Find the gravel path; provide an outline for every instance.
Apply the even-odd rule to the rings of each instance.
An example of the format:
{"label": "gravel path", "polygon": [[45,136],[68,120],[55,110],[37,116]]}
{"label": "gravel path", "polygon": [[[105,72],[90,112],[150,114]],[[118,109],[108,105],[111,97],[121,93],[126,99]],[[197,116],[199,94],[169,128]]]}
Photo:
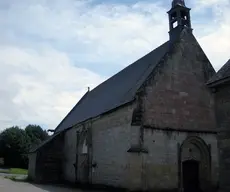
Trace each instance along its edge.
{"label": "gravel path", "polygon": [[40,185],[32,184],[24,182],[15,182],[8,179],[3,178],[5,177],[0,176],[0,192],[83,192],[82,190],[58,187],[54,186],[46,185]]}

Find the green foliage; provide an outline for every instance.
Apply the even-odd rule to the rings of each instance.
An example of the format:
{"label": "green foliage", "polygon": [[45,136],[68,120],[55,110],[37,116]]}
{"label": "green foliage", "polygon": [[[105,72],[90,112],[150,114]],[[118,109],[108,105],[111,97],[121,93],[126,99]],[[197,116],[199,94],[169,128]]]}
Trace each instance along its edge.
{"label": "green foliage", "polygon": [[0,147],[3,158],[4,156],[5,164],[6,166],[21,167],[26,167],[26,166],[28,163],[27,153],[28,153],[30,146],[31,143],[30,138],[26,133],[25,131],[16,126],[17,127],[14,127],[7,129],[1,133],[0,138]]}
{"label": "green foliage", "polygon": [[3,157],[5,162],[5,166],[10,167],[14,167],[27,168],[28,166],[28,153],[31,148],[32,147],[39,144],[47,138],[48,136],[47,132],[43,130],[40,126],[34,125],[28,125],[25,129],[21,129],[17,126],[12,127],[4,130],[0,135],[0,156]]}
{"label": "green foliage", "polygon": [[41,143],[41,142],[45,140],[49,137],[47,132],[40,127],[41,126],[35,125],[28,125],[25,129],[26,134],[30,137],[32,146],[35,146]]}

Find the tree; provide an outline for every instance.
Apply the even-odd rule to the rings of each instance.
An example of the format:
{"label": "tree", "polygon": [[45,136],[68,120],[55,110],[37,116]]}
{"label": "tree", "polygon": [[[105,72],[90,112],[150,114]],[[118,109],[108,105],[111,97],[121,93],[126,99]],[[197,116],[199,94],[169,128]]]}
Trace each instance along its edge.
{"label": "tree", "polygon": [[28,125],[25,129],[26,134],[30,137],[31,141],[31,144],[34,146],[40,144],[41,142],[45,140],[49,137],[48,133],[44,130],[38,125]]}
{"label": "tree", "polygon": [[23,167],[21,168],[27,167],[28,163],[28,159],[27,155],[29,151],[31,144],[31,140],[24,130],[21,129],[17,126],[6,129],[0,135],[0,150],[5,161],[5,165],[7,166],[16,167]]}
{"label": "tree", "polygon": [[13,167],[26,168],[28,167],[28,153],[31,148],[39,144],[43,141],[49,137],[47,132],[43,130],[40,126],[36,125],[28,125],[25,129],[21,129],[17,126],[12,127],[4,130],[0,135],[0,156],[4,158],[5,164],[5,166]]}

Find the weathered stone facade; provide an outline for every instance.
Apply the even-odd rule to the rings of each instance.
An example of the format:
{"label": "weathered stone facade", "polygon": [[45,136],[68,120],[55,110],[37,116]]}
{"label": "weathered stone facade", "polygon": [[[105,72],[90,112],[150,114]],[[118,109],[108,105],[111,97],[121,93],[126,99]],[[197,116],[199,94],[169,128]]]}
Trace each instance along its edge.
{"label": "weathered stone facade", "polygon": [[224,84],[223,84],[215,88],[216,102],[216,113],[218,129],[218,146],[220,150],[219,152],[220,154],[220,170],[219,168],[220,174],[220,190],[221,192],[225,192],[230,191],[230,182],[229,178],[230,170],[230,164],[229,160],[230,156],[230,84],[229,82]]}
{"label": "weathered stone facade", "polygon": [[59,134],[52,140],[37,151],[30,154],[29,155],[29,176],[28,174],[29,179],[34,181],[38,183],[44,183],[48,182],[57,183],[63,180],[63,147],[64,139],[63,134]]}
{"label": "weathered stone facade", "polygon": [[181,35],[180,40],[174,47],[171,52],[166,55],[152,77],[150,77],[143,89],[143,124],[157,128],[169,128],[179,130],[195,130],[199,131],[204,130],[214,131],[216,127],[214,107],[214,95],[205,84],[212,76],[215,72],[209,61],[194,37],[194,36],[189,33],[181,34]]}
{"label": "weathered stone facade", "polygon": [[[66,131],[65,138],[64,155],[65,153],[64,173],[65,179],[69,181],[74,182],[101,184],[119,187],[128,187],[127,184],[128,174],[125,180],[128,163],[128,159],[130,155],[127,151],[132,145],[138,144],[139,127],[131,125],[133,105],[129,105],[117,110],[102,117],[88,121],[81,125]],[[85,138],[87,141],[87,153],[83,153],[83,145]],[[76,167],[73,165],[75,164],[79,165]]]}
{"label": "weathered stone facade", "polygon": [[[63,180],[74,183],[99,184],[136,190],[151,190],[182,191],[186,192],[189,187],[195,187],[195,191],[199,189],[210,192],[218,186],[219,168],[215,107],[217,105],[218,125],[226,122],[229,107],[228,98],[223,103],[223,97],[226,93],[219,91],[216,96],[217,101],[215,106],[215,93],[205,84],[215,73],[214,69],[193,35],[191,29],[186,26],[178,26],[179,32],[176,36],[176,28],[170,36],[170,41],[160,48],[165,51],[165,46],[170,46],[157,65],[151,68],[151,72],[135,93],[134,99],[105,113],[95,116],[64,130],[47,144],[37,150],[36,154],[31,154],[30,173],[31,177],[39,181],[47,181],[50,177],[54,181]],[[180,15],[180,22],[189,15],[189,9],[174,2],[170,14],[170,23],[175,21],[174,12],[177,7]],[[228,151],[228,147],[225,147],[226,135],[219,134],[220,143],[224,151]],[[80,102],[85,103],[91,93],[89,91]],[[49,157],[52,157],[51,165],[55,168],[53,172],[48,163]],[[220,170],[224,170],[228,164],[224,164]],[[150,64],[155,61],[147,60]],[[222,157],[227,153],[221,153]]]}
{"label": "weathered stone facade", "polygon": [[[207,173],[204,175],[200,175],[200,185],[203,190],[217,186],[218,170],[218,157],[216,131],[216,125],[214,107],[214,95],[206,85],[207,81],[215,72],[207,58],[193,36],[189,33],[185,33],[180,37],[181,41],[176,44],[171,53],[165,56],[155,73],[148,80],[139,93],[141,98],[141,111],[143,111],[142,120],[142,124],[145,128],[143,136],[144,147],[148,149],[151,154],[143,155],[147,162],[143,165],[147,171],[143,176],[146,183],[141,184],[143,189],[170,189],[183,188],[182,173],[182,164],[184,160],[179,158],[180,154],[179,150],[181,146],[186,140],[192,136],[197,136],[204,144],[200,147],[207,148],[205,152],[197,148],[200,157],[196,160],[200,162],[201,166],[207,164],[207,159],[211,158],[209,170],[205,171],[200,168],[200,172]],[[159,144],[153,139],[148,142],[148,137],[146,137],[146,130],[152,130],[152,134],[154,139],[155,130],[159,130],[163,134],[158,137],[162,141],[158,141]],[[157,158],[156,151],[164,152],[161,157]],[[206,142],[206,138],[210,138],[209,143]],[[166,144],[166,146],[162,143],[163,140]]]}
{"label": "weathered stone facade", "polygon": [[29,179],[35,181],[36,179],[36,172],[37,160],[36,162],[37,156],[36,158],[37,154],[38,153],[32,153],[30,154],[29,155],[29,165],[28,170],[29,168],[28,177],[29,178],[31,178]]}
{"label": "weathered stone facade", "polygon": [[117,111],[99,119],[92,124],[93,163],[97,164],[92,173],[92,183],[99,184],[103,184],[110,185],[120,187],[126,187],[127,179],[126,180],[127,174],[129,153],[127,153],[128,150],[132,145],[137,143],[139,133],[139,129],[136,127],[132,127],[131,124],[133,106],[131,105]]}
{"label": "weathered stone facade", "polygon": [[[200,185],[205,190],[216,187],[218,182],[218,155],[216,133],[215,127],[216,125],[214,113],[214,100],[213,93],[206,86],[205,81],[215,72],[208,60],[195,40],[190,34],[184,34],[184,40],[178,43],[171,55],[167,55],[163,61],[164,63],[157,73],[152,81],[151,76],[143,88],[139,93],[139,97],[134,103],[120,108],[112,112],[86,122],[66,131],[65,136],[64,154],[65,158],[64,163],[64,178],[69,181],[85,183],[100,184],[137,190],[163,189],[170,190],[183,188],[182,163],[190,158],[194,158],[201,163],[200,170]],[[141,108],[142,114],[136,124],[133,123],[134,118],[133,114],[136,113],[138,108]],[[88,148],[86,154],[82,154],[83,144],[86,138]],[[179,55],[190,55],[190,59],[178,60]],[[189,149],[193,150],[190,156],[186,154]],[[190,40],[191,47],[183,42]],[[192,55],[192,50],[196,50]]]}
{"label": "weathered stone facade", "polygon": [[[145,134],[144,140],[145,146],[148,146],[149,153],[144,156],[145,161],[145,189],[174,189],[183,188],[182,163],[187,160],[192,159],[199,161],[203,166],[200,167],[200,183],[202,189],[209,189],[217,186],[218,178],[218,153],[216,135],[214,132],[213,134],[207,133],[199,133],[179,132],[162,130],[146,129]],[[206,147],[207,145],[207,149],[208,150],[204,151],[197,147],[198,143],[197,141],[205,142],[206,145],[200,145]],[[205,165],[209,165],[205,171]],[[192,149],[191,153],[188,149]],[[207,156],[205,152],[208,152]]]}

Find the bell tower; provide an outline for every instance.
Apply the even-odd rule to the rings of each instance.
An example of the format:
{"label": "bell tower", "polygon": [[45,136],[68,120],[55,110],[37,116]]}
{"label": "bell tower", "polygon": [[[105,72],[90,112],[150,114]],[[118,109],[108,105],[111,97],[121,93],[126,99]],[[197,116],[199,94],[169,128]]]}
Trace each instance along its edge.
{"label": "bell tower", "polygon": [[168,11],[169,19],[169,27],[170,31],[169,32],[170,36],[170,40],[172,40],[176,38],[180,35],[181,31],[186,28],[192,32],[191,24],[190,11],[191,9],[187,7],[186,6],[184,0],[173,0],[172,4],[172,8]]}

